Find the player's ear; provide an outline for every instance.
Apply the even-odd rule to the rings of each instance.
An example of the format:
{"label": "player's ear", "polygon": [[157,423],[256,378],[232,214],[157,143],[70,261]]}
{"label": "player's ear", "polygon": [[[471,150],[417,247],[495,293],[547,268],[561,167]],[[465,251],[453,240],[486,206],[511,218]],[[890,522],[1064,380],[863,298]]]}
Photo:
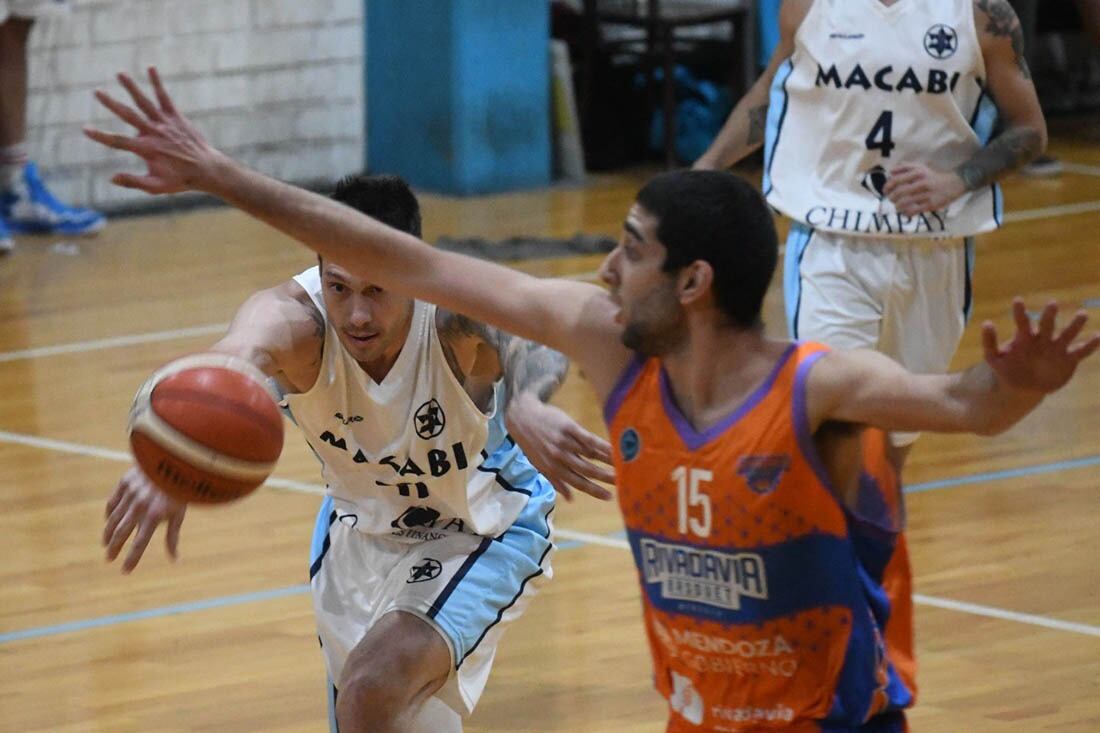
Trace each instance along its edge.
{"label": "player's ear", "polygon": [[714,278],[713,268],[708,262],[701,260],[696,260],[683,268],[680,274],[679,282],[680,300],[682,304],[686,305],[690,303],[697,302],[710,291]]}

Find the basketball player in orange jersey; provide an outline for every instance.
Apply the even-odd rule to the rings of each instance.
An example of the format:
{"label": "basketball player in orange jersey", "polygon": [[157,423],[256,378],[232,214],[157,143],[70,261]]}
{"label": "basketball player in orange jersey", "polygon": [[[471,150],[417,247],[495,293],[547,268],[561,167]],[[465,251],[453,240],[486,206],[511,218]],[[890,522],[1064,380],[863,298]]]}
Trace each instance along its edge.
{"label": "basketball player in orange jersey", "polygon": [[[283,284],[255,294],[240,307],[225,337],[211,348],[246,359],[271,378],[272,387],[319,460],[328,495],[318,514],[310,561],[310,582],[319,637],[330,680],[330,722],[334,732],[413,730],[419,733],[455,733],[483,690],[501,634],[524,611],[531,597],[550,576],[550,521],[554,491],[505,432],[504,415],[555,486],[611,498],[588,477],[612,481],[610,470],[587,461],[584,456],[610,461],[608,445],[544,402],[564,379],[568,363],[560,353],[377,286],[336,259],[326,259]],[[167,521],[169,550],[174,553],[186,506],[167,498],[134,466],[108,502],[104,541],[109,559],[115,559],[129,537],[136,533],[123,568],[128,572],[137,564],[159,522]],[[420,236],[420,205],[404,181],[390,175],[341,180],[332,198],[340,204],[376,218],[412,236]]]}
{"label": "basketball player in orange jersey", "polygon": [[[638,571],[657,688],[669,703],[668,731],[894,732],[904,730],[903,710],[913,699],[905,589],[908,576],[890,473],[882,471],[882,434],[857,427],[993,434],[1009,428],[1070,380],[1079,364],[1100,347],[1100,335],[1077,342],[1088,316],[1082,311],[1059,331],[1056,304],[1047,305],[1033,327],[1020,300],[1013,305],[1016,334],[1001,344],[992,323],[983,325],[984,361],[960,373],[917,376],[876,351],[832,351],[818,344],[771,340],[764,335],[759,310],[778,259],[776,234],[766,203],[750,185],[728,172],[686,171],[661,174],[644,185],[625,219],[621,241],[600,268],[610,292],[586,283],[533,277],[498,265],[433,249],[416,239],[314,194],[253,172],[214,149],[177,110],[152,69],[155,103],[128,76],[120,75],[140,112],[98,91],[100,101],[139,132],[133,137],[88,128],[85,134],[106,146],[135,153],[147,162],[146,174],[117,174],[113,182],[155,194],[194,190],[213,194],[383,287],[426,300],[551,346],[576,360],[606,405],[620,505]],[[881,446],[861,455],[864,442]]]}
{"label": "basketball player in orange jersey", "polygon": [[[792,220],[785,251],[784,290],[789,335],[844,349],[877,349],[916,373],[938,373],[948,369],[971,309],[974,236],[1002,225],[1003,200],[997,180],[1041,154],[1046,144],[1046,126],[1023,52],[1023,31],[1008,0],[784,0],[781,9],[781,39],[764,74],[738,103],[717,138],[693,166],[698,169],[723,169],[765,145],[763,190],[770,205]],[[893,433],[894,461],[901,466],[917,433]]]}

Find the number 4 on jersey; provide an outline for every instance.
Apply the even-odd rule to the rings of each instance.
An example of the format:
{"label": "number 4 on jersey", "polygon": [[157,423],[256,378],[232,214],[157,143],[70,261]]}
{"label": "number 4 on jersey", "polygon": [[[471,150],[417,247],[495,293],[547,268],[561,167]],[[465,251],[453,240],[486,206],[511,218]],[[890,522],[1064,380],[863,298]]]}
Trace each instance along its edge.
{"label": "number 4 on jersey", "polygon": [[879,149],[883,157],[890,157],[891,152],[896,145],[892,140],[892,133],[893,111],[886,110],[882,112],[872,128],[866,139],[866,147],[871,150]]}

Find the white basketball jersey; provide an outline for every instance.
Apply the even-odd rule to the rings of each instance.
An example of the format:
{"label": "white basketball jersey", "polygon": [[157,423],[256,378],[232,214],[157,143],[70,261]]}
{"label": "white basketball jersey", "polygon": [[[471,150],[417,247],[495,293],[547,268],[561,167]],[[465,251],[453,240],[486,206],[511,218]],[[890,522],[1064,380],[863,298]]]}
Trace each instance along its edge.
{"label": "white basketball jersey", "polygon": [[[285,405],[323,466],[323,476],[340,520],[367,534],[386,535],[411,542],[433,539],[456,531],[495,537],[510,527],[527,502],[528,492],[497,479],[520,454],[504,433],[496,407],[502,402],[503,390],[499,382],[495,391],[493,414],[483,414],[458,382],[445,358],[436,329],[436,306],[415,301],[410,331],[397,360],[381,383],[375,383],[344,348],[327,318],[322,366],[316,382],[307,393],[284,395]],[[313,267],[294,278],[325,315],[319,269]]]}
{"label": "white basketball jersey", "polygon": [[910,217],[899,214],[882,192],[890,170],[903,163],[920,163],[939,170],[953,170],[991,139],[997,111],[984,85],[985,70],[974,19],[972,0],[898,0],[890,7],[877,0],[816,0],[796,33],[794,54],[779,67],[771,91],[766,139],[764,191],[769,203],[783,214],[810,227],[856,235],[922,237],[962,237],[999,227],[1003,200],[996,184],[967,193],[944,209]]}

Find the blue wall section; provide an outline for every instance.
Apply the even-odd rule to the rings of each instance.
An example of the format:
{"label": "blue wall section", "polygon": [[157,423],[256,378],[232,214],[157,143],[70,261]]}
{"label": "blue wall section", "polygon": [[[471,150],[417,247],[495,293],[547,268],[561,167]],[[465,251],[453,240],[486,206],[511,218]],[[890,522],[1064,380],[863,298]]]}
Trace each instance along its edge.
{"label": "blue wall section", "polygon": [[548,3],[544,0],[370,0],[366,2],[366,75],[367,167],[369,171],[401,174],[415,186],[446,193],[473,194],[544,185],[550,181],[551,160],[549,38]]}

